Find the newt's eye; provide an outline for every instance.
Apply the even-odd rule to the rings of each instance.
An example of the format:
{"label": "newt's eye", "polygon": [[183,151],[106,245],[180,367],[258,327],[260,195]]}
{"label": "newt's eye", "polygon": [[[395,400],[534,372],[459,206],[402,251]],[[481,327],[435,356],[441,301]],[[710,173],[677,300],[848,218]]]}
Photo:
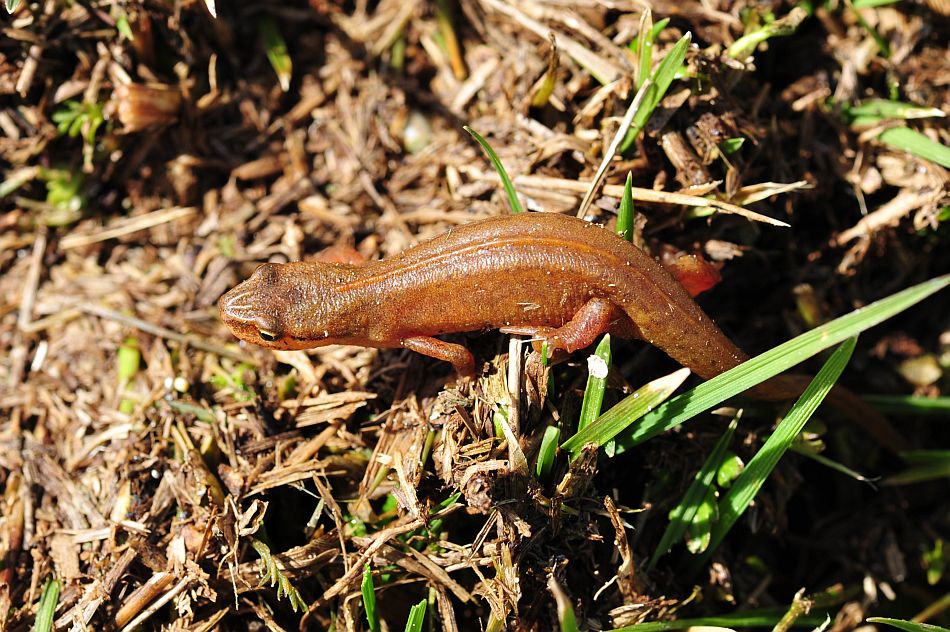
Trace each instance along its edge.
{"label": "newt's eye", "polygon": [[278,340],[278,336],[276,333],[262,329],[260,329],[259,334],[262,340],[269,342],[274,342]]}

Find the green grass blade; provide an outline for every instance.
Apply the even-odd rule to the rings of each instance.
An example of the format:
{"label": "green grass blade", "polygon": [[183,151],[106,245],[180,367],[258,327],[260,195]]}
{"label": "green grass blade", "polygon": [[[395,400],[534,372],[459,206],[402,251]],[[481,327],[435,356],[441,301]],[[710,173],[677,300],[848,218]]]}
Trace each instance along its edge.
{"label": "green grass blade", "polygon": [[259,29],[267,57],[278,78],[279,83],[283,92],[289,91],[292,75],[292,61],[288,51],[286,43],[278,28],[276,21],[271,16],[261,16],[259,24]]}
{"label": "green grass blade", "polygon": [[665,95],[670,85],[681,68],[691,41],[691,33],[686,33],[673,47],[661,62],[652,76],[652,85],[637,112],[633,117],[633,121],[620,147],[620,152],[625,152],[634,142],[639,134],[646,124],[656,107]]}
{"label": "green grass blade", "polygon": [[497,155],[489,144],[482,136],[469,126],[463,126],[463,129],[469,133],[481,146],[489,158],[495,169],[498,173],[508,198],[510,208],[513,213],[519,213],[525,211],[518,197],[513,184],[508,175],[502,163]]}
{"label": "green grass blade", "polygon": [[738,423],[738,414],[720,438],[698,472],[681,500],[671,511],[669,523],[648,563],[646,570],[648,574],[652,571],[659,559],[671,549],[674,543],[681,539],[695,516],[696,512],[712,483],[730,445]]}
{"label": "green grass blade", "polygon": [[380,626],[378,614],[376,610],[375,589],[372,572],[370,565],[367,563],[364,568],[361,585],[361,590],[364,609],[369,627],[372,632],[379,632]]}
{"label": "green grass blade", "polygon": [[571,452],[573,457],[585,444],[592,443],[602,447],[626,428],[632,422],[668,398],[683,382],[689,374],[689,369],[682,369],[646,384],[610,410],[620,409],[619,413],[608,416],[610,411],[574,435],[562,444],[561,448]]}
{"label": "green grass blade", "polygon": [[[773,609],[769,608],[736,613],[727,615],[668,621],[641,623],[614,629],[610,632],[664,632],[674,630],[684,630],[689,628],[706,626],[725,627],[737,629],[758,628],[771,628],[780,621],[786,612],[785,608]],[[797,619],[796,624],[802,626],[818,626],[825,620],[823,615],[814,614]]]}
{"label": "green grass blade", "polygon": [[899,454],[906,463],[918,465],[925,464],[944,463],[950,460],[950,450],[924,449],[926,450],[918,450],[906,451]]}
{"label": "green grass blade", "polygon": [[[640,423],[616,437],[618,452],[630,448],[670,429],[709,409],[725,400],[790,368],[849,337],[856,335],[886,320],[950,285],[950,275],[944,275],[916,285],[838,318],[778,346],[674,398],[645,415]],[[603,414],[596,424],[627,427],[635,420],[627,419],[630,396]]]}
{"label": "green grass blade", "polygon": [[546,481],[553,466],[556,457],[557,449],[560,438],[560,429],[556,426],[548,426],[545,430],[540,446],[536,464],[536,475],[539,481]]}
{"label": "green grass blade", "polygon": [[748,507],[778,462],[804,427],[807,421],[830,390],[848,363],[856,344],[856,336],[846,340],[830,357],[776,429],[759,450],[720,501],[720,520],[713,526],[710,544],[702,556],[698,557],[692,565],[694,569],[701,568]]}
{"label": "green grass blade", "polygon": [[578,632],[578,627],[574,610],[571,601],[560,585],[554,577],[550,575],[547,582],[547,586],[554,598],[561,632]]}
{"label": "green grass blade", "polygon": [[852,125],[877,123],[884,120],[892,120],[897,119],[904,120],[934,117],[944,117],[945,113],[938,108],[924,107],[913,104],[884,99],[870,99],[854,106],[846,107],[845,112],[846,118],[850,120]]}
{"label": "green grass blade", "polygon": [[618,212],[616,228],[616,233],[628,242],[633,242],[635,210],[632,194],[632,173],[628,172]]}
{"label": "green grass blade", "polygon": [[423,600],[412,606],[411,610],[406,623],[405,632],[421,632],[425,618],[426,608],[426,600]]}
{"label": "green grass blade", "polygon": [[932,415],[939,415],[945,420],[950,420],[950,416],[946,416],[950,411],[950,397],[940,397],[932,398],[909,396],[889,396],[867,395],[863,399],[881,412],[899,414]]}
{"label": "green grass blade", "polygon": [[800,24],[807,16],[807,11],[800,7],[795,7],[785,16],[746,34],[735,41],[726,51],[727,56],[734,59],[744,60],[751,55],[760,44],[774,37],[788,36],[794,34]]}
{"label": "green grass blade", "polygon": [[54,618],[60,592],[60,586],[58,581],[54,579],[49,579],[44,586],[38,607],[34,625],[34,632],[50,632],[52,629]]}
{"label": "green grass blade", "polygon": [[600,416],[601,410],[611,358],[610,337],[607,333],[597,345],[595,352],[588,360],[589,375],[586,386],[578,422],[578,432],[588,426]]}
{"label": "green grass blade", "polygon": [[649,8],[646,8],[641,16],[636,54],[637,58],[636,67],[635,86],[638,91],[641,88],[649,75],[652,65],[654,40],[651,36],[653,27],[652,12]]}
{"label": "green grass blade", "polygon": [[797,446],[792,445],[791,450],[824,466],[830,469],[860,482],[868,483],[876,489],[873,480],[848,467],[843,464],[822,455]]}
{"label": "green grass blade", "polygon": [[878,140],[893,148],[907,152],[940,165],[945,168],[950,168],[950,148],[934,141],[921,133],[906,127],[896,127],[885,130],[878,136]]}
{"label": "green grass blade", "polygon": [[882,484],[892,486],[916,483],[950,477],[950,450],[917,450],[900,453],[902,458],[911,467],[887,478]]}
{"label": "green grass blade", "polygon": [[948,629],[940,626],[929,624],[883,617],[871,617],[866,620],[871,623],[880,623],[894,627],[907,632],[950,632]]}
{"label": "green grass blade", "polygon": [[879,31],[875,28],[865,19],[863,15],[852,6],[851,13],[862,28],[864,28],[876,43],[880,52],[885,58],[889,58],[891,54],[890,46],[887,40],[881,35]]}
{"label": "green grass blade", "polygon": [[[666,27],[670,23],[670,18],[668,17],[655,22],[650,30],[649,35],[650,39],[655,42],[659,35]],[[628,49],[635,52],[639,49],[639,43],[640,33],[628,44]]]}

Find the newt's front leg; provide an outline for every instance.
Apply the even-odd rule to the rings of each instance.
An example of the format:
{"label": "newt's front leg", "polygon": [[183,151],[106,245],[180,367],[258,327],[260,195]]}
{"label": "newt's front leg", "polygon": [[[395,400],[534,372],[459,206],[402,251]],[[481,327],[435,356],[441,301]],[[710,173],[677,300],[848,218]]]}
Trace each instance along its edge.
{"label": "newt's front leg", "polygon": [[468,349],[461,345],[426,336],[415,336],[400,340],[401,346],[410,350],[451,363],[460,377],[470,377],[475,375],[475,364],[474,357]]}

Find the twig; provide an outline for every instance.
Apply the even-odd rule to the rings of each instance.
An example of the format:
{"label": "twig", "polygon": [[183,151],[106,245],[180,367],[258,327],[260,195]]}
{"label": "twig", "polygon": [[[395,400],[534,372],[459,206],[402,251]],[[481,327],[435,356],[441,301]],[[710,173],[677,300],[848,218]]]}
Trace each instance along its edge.
{"label": "twig", "polygon": [[852,227],[839,234],[834,240],[834,245],[841,246],[855,239],[872,235],[885,228],[897,225],[902,219],[934,198],[933,192],[929,191],[922,193],[914,192],[908,189],[904,189],[894,198],[860,220]]}
{"label": "twig", "polygon": [[191,334],[182,334],[167,328],[98,305],[87,303],[80,303],[75,307],[88,314],[115,321],[149,334],[181,343],[221,356],[245,362],[255,363],[253,359],[241,353]]}
{"label": "twig", "polygon": [[120,220],[111,227],[87,234],[72,234],[65,237],[59,243],[60,250],[66,250],[91,244],[119,237],[187,217],[194,214],[199,210],[195,207],[172,207],[166,209],[162,209],[142,215]]}
{"label": "twig", "polygon": [[[556,33],[558,47],[566,52],[574,61],[587,70],[602,83],[608,83],[617,79],[624,73],[620,67],[598,55],[571,38],[561,33]],[[481,0],[483,4],[498,12],[508,16],[543,40],[547,38],[552,29],[525,14],[513,6],[501,0]]]}
{"label": "twig", "polygon": [[11,352],[11,368],[9,376],[9,385],[14,386],[22,380],[26,362],[27,345],[24,339],[30,325],[38,287],[43,265],[43,260],[47,246],[47,236],[45,227],[40,229],[35,238],[28,271],[20,301],[17,323],[16,342]]}
{"label": "twig", "polygon": [[[748,219],[782,227],[790,227],[787,223],[726,202],[681,193],[658,191],[633,186],[632,193],[634,201],[662,204],[672,204],[699,207],[711,207],[721,212],[740,215]],[[589,188],[589,183],[578,180],[532,175],[523,175],[514,177],[514,183],[522,187],[583,193]],[[609,196],[619,198],[623,195],[623,185],[608,185],[603,186],[603,193]],[[479,179],[490,179],[490,175],[486,173]]]}
{"label": "twig", "polygon": [[646,79],[628,108],[614,137],[604,154],[601,162],[577,211],[577,218],[584,217],[606,175],[611,162],[624,139],[628,130],[632,124],[634,118],[642,103],[653,84],[652,79]]}
{"label": "twig", "polygon": [[191,580],[186,577],[153,603],[138,616],[122,629],[122,632],[127,632],[136,628],[158,610],[185,589]]}

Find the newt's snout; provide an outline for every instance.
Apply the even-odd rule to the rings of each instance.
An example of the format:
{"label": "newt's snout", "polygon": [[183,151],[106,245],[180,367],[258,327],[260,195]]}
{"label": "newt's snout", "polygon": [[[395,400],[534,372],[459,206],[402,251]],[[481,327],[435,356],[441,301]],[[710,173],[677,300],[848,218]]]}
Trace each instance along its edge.
{"label": "newt's snout", "polygon": [[259,345],[275,348],[282,348],[280,342],[283,337],[279,323],[271,312],[273,306],[269,306],[264,298],[270,293],[262,291],[272,285],[277,272],[275,264],[264,264],[258,268],[252,276],[222,296],[218,304],[221,320],[236,337]]}

